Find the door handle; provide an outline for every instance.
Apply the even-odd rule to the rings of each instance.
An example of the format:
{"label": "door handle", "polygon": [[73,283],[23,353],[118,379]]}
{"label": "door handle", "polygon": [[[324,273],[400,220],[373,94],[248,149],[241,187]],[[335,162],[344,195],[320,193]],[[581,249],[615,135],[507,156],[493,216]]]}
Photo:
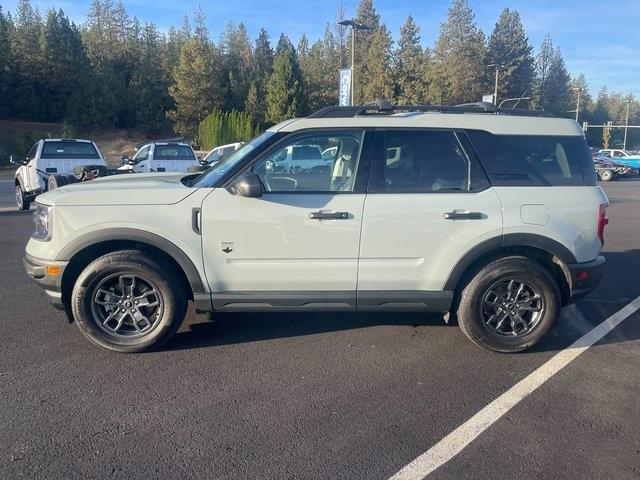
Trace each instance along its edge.
{"label": "door handle", "polygon": [[451,212],[447,212],[443,214],[444,219],[451,220],[478,220],[486,217],[480,212],[474,212],[455,210]]}
{"label": "door handle", "polygon": [[312,219],[323,220],[327,220],[332,219],[330,220],[349,219],[349,212],[328,212],[318,211],[316,212],[309,212],[309,218]]}

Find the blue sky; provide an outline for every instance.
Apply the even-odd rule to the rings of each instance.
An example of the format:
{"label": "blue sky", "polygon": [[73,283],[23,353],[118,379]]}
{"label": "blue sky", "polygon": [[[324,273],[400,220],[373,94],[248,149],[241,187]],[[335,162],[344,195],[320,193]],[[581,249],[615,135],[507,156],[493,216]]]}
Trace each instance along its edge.
{"label": "blue sky", "polygon": [[[571,75],[584,73],[594,94],[605,84],[610,90],[640,95],[640,0],[597,1],[593,0],[470,0],[478,25],[489,35],[501,10],[506,6],[519,11],[531,42],[536,49],[547,32],[561,49]],[[274,43],[282,31],[296,42],[305,31],[312,40],[321,35],[327,22],[335,22],[338,0],[305,1],[301,0],[260,0],[210,1],[186,0],[167,2],[155,0],[123,0],[124,4],[129,13],[136,16],[142,21],[152,21],[165,31],[171,24],[180,25],[184,13],[191,14],[201,4],[205,12],[212,37],[217,39],[227,21],[244,22],[253,38],[262,26],[267,29]],[[421,27],[423,44],[432,47],[437,37],[440,25],[445,19],[450,0],[403,1],[399,0],[374,0],[377,9],[396,39],[401,25],[410,13]],[[52,7],[61,8],[77,23],[83,23],[90,0],[31,0],[42,12]],[[355,13],[358,0],[343,0],[347,18]],[[0,0],[3,10],[15,11],[17,0]]]}

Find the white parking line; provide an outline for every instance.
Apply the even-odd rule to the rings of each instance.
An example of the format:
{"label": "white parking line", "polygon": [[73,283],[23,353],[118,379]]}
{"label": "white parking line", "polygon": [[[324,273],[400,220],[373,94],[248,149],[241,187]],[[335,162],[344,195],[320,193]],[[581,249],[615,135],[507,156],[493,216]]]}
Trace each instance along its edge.
{"label": "white parking line", "polygon": [[445,437],[390,478],[390,480],[418,480],[422,479],[450,460],[461,451],[503,415],[534,391],[550,378],[610,332],[623,321],[640,308],[640,297],[637,298],[584,335],[568,347],[555,355],[548,361],[489,404],[460,426]]}

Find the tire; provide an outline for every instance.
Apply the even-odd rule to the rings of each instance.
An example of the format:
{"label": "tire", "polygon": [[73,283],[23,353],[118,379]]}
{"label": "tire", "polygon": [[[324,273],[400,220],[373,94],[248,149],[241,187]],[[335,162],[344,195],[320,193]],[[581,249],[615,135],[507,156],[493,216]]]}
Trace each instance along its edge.
{"label": "tire", "polygon": [[73,174],[53,174],[48,176],[47,181],[47,190],[49,191],[54,190],[63,186],[78,182]]}
{"label": "tire", "polygon": [[29,210],[31,202],[26,198],[25,193],[21,185],[16,185],[15,189],[15,193],[16,203],[19,211],[24,211]]}
{"label": "tire", "polygon": [[60,174],[53,174],[48,176],[47,181],[47,190],[50,191],[54,190],[67,184],[66,177]]}
{"label": "tire", "polygon": [[[171,264],[157,257],[153,257],[139,250],[122,250],[106,254],[89,264],[81,273],[76,281],[71,294],[71,308],[75,322],[83,334],[93,342],[109,350],[124,353],[140,352],[158,348],[172,337],[180,326],[185,316],[187,307],[187,296],[179,274]],[[151,304],[140,306],[137,302]]]}
{"label": "tire", "polygon": [[614,176],[614,172],[611,170],[607,169],[600,171],[600,179],[605,182],[607,182],[613,180]]}
{"label": "tire", "polygon": [[[491,262],[479,271],[466,286],[462,292],[457,310],[457,316],[460,327],[466,336],[477,345],[496,352],[511,353],[523,351],[535,345],[546,333],[558,318],[561,304],[560,290],[555,279],[549,271],[536,261],[519,256],[501,258]],[[515,312],[521,316],[510,315]],[[513,289],[509,284],[513,280]],[[518,285],[523,285],[522,291]],[[515,295],[517,289],[519,296]]]}

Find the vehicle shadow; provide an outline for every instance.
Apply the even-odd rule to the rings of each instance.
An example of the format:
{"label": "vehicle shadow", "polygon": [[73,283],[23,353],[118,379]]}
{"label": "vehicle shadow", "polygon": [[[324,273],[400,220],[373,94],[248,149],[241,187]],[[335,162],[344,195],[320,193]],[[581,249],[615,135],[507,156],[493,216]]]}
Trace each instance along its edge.
{"label": "vehicle shadow", "polygon": [[[422,326],[445,327],[444,315],[439,314],[386,312],[382,313],[330,312],[279,312],[257,313],[209,313],[208,320],[192,323],[179,333],[161,350],[174,350],[202,348],[308,335],[384,326]],[[587,297],[563,309],[560,319],[543,340],[529,351],[534,352],[554,352],[565,348],[614,313],[640,295],[640,250],[632,250],[624,252],[604,252],[608,264],[605,276],[599,287]],[[617,328],[598,343],[603,344],[620,343],[640,339],[640,322],[630,322],[630,327]]]}
{"label": "vehicle shadow", "polygon": [[279,312],[257,313],[240,312],[236,313],[217,313],[209,314],[209,320],[189,325],[188,330],[178,332],[173,339],[163,349],[169,350],[199,348],[293,337],[382,326],[398,325],[403,326],[420,326],[425,325],[442,326],[446,324],[441,314],[407,313],[308,312]]}

